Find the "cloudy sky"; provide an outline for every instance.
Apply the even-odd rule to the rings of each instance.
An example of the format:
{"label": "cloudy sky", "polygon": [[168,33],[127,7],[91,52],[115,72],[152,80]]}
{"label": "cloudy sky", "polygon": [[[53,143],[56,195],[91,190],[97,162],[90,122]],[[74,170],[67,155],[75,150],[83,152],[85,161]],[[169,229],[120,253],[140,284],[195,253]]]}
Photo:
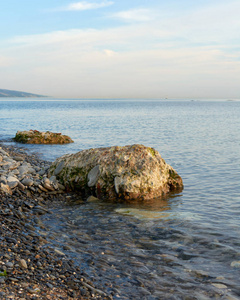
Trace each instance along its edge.
{"label": "cloudy sky", "polygon": [[1,33],[0,38],[0,88],[24,91],[57,97],[82,98],[230,98],[240,98],[240,0],[234,0],[99,0],[74,1],[64,0],[8,0],[1,1],[0,12]]}

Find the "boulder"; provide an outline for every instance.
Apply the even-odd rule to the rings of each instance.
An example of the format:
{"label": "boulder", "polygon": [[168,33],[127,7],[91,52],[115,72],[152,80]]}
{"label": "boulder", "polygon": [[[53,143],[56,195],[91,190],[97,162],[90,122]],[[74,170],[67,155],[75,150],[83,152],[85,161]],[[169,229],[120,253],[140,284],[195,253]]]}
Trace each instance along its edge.
{"label": "boulder", "polygon": [[54,133],[49,131],[43,132],[42,132],[35,130],[31,130],[27,131],[18,131],[13,139],[17,142],[28,144],[60,144],[73,143],[73,141],[69,136],[63,135],[60,133]]}
{"label": "boulder", "polygon": [[183,186],[182,180],[175,170],[162,159],[158,151],[152,148],[137,144],[123,147],[114,147],[90,149],[81,151],[75,154],[67,154],[57,159],[51,166],[48,173],[49,177],[54,175],[68,190],[77,191],[87,198],[90,194],[102,199],[135,201],[133,200],[146,200],[166,196],[169,192],[182,190]]}

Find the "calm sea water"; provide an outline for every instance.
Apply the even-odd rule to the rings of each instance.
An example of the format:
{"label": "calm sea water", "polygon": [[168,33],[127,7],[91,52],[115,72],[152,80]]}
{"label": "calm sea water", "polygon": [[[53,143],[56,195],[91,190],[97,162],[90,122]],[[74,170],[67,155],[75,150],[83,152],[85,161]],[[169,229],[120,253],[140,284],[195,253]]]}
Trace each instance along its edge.
{"label": "calm sea water", "polygon": [[131,205],[103,203],[92,203],[71,207],[63,207],[54,211],[56,218],[43,217],[44,223],[51,232],[52,243],[72,256],[75,261],[80,264],[86,275],[96,280],[96,284],[108,293],[114,293],[114,299],[240,299],[240,132],[240,101],[228,101],[148,100],[37,100],[32,99],[24,100],[5,99],[0,102],[0,139],[9,144],[15,144],[10,140],[18,130],[36,129],[40,131],[54,131],[69,135],[76,142],[68,145],[27,145],[27,150],[39,153],[44,159],[51,160],[66,153],[72,153],[88,148],[139,143],[156,148],[165,160],[182,176],[185,188],[182,192],[166,201],[157,201],[140,205]]}

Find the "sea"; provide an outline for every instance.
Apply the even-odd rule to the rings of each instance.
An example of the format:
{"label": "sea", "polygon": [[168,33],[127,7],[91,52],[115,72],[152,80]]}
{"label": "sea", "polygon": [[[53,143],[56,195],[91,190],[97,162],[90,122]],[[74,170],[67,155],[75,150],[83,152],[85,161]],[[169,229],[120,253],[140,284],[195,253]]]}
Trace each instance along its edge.
{"label": "sea", "polygon": [[[184,187],[183,191],[163,200],[159,199],[142,203],[114,203],[103,201],[53,208],[53,214],[42,216],[42,221],[46,229],[45,236],[53,246],[62,251],[80,266],[84,275],[94,281],[96,286],[114,299],[200,299],[240,299],[240,101],[228,99],[65,99],[40,98],[0,98],[0,140],[6,144],[26,149],[30,153],[38,153],[42,159],[52,161],[67,153],[73,153],[89,148],[141,144],[155,148],[183,179]],[[12,139],[18,130],[32,130],[60,132],[71,137],[75,142],[67,145],[24,145],[15,143]]]}

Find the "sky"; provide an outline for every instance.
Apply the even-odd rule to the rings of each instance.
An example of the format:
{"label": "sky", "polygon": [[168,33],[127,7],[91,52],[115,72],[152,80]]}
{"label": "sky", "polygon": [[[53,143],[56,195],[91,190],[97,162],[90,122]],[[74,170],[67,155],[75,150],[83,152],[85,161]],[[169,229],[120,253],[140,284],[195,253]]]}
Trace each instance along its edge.
{"label": "sky", "polygon": [[58,0],[0,0],[0,88],[28,92],[55,97],[68,98],[217,98],[240,99],[240,0],[234,0],[125,0],[88,0],[84,1]]}

